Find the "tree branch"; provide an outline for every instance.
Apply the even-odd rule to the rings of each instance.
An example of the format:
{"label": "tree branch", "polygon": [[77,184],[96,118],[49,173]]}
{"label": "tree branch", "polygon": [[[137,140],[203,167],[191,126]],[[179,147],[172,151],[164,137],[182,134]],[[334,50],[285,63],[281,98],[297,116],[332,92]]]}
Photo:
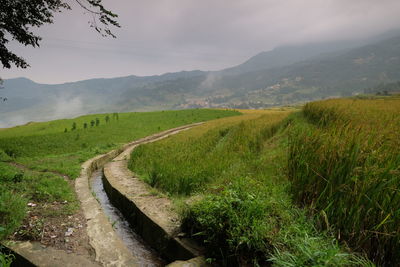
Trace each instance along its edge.
{"label": "tree branch", "polygon": [[[1,9],[0,16],[0,60],[4,68],[11,68],[12,64],[20,68],[25,68],[29,66],[26,61],[9,50],[6,45],[9,41],[5,36],[11,36],[11,38],[26,46],[38,47],[41,37],[30,31],[30,27],[40,27],[45,24],[53,23],[53,16],[55,12],[61,12],[62,9],[71,9],[70,5],[63,0],[0,0]],[[111,31],[109,27],[111,25],[116,27],[120,27],[119,23],[114,19],[118,16],[105,8],[102,4],[102,0],[75,0],[81,8],[92,14],[93,19],[89,21],[91,26],[104,37],[109,36],[116,37]]]}

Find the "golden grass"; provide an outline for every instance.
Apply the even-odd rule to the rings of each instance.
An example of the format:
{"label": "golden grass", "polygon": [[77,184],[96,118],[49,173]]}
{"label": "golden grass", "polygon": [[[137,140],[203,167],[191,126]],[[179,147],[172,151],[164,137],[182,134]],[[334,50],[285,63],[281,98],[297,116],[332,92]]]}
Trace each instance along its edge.
{"label": "golden grass", "polygon": [[295,196],[301,203],[309,205],[318,212],[323,212],[324,224],[333,226],[337,231],[339,237],[356,249],[367,252],[373,261],[390,265],[400,261],[400,196],[399,192],[400,184],[400,98],[396,97],[374,99],[338,99],[315,102],[306,105],[303,112],[305,119],[312,124],[302,123],[293,132],[290,138],[289,174]]}

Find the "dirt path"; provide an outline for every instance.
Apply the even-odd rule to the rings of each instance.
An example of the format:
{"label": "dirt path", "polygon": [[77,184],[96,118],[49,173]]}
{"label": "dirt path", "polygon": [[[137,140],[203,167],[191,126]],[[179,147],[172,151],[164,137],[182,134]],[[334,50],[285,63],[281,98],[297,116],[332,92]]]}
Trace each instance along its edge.
{"label": "dirt path", "polygon": [[36,170],[27,166],[24,165],[20,163],[14,162],[9,162],[10,165],[20,169],[23,170],[27,170],[32,172],[45,173],[51,173],[58,176],[63,179],[69,182],[73,181],[72,180],[69,176],[66,175],[56,171],[52,171],[50,170],[44,171]]}

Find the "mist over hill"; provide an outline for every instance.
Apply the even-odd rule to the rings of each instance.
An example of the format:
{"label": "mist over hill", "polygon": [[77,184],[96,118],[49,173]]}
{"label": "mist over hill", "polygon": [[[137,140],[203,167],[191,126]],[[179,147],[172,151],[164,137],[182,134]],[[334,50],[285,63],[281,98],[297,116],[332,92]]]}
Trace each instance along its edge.
{"label": "mist over hill", "polygon": [[94,79],[54,85],[39,84],[25,78],[5,79],[0,95],[9,98],[0,105],[0,127],[8,127],[29,122],[76,116],[89,113],[175,109],[205,107],[258,108],[290,104],[329,97],[348,96],[353,94],[362,93],[364,89],[400,80],[400,36],[393,37],[383,36],[379,38],[355,42],[338,42],[281,47],[268,52],[262,52],[240,65],[220,71],[185,71],[145,77],[131,76],[107,79]]}

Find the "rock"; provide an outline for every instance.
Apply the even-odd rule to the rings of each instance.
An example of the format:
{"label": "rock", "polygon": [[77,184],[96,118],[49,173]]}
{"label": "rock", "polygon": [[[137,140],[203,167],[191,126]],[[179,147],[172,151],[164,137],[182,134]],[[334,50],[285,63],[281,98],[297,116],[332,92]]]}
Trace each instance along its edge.
{"label": "rock", "polygon": [[73,230],[75,229],[71,228],[67,228],[69,229],[65,232],[65,236],[67,237],[72,235],[73,234]]}
{"label": "rock", "polygon": [[195,258],[185,261],[176,261],[171,263],[166,267],[203,267],[210,266],[210,265],[206,263],[205,258],[201,256]]}

